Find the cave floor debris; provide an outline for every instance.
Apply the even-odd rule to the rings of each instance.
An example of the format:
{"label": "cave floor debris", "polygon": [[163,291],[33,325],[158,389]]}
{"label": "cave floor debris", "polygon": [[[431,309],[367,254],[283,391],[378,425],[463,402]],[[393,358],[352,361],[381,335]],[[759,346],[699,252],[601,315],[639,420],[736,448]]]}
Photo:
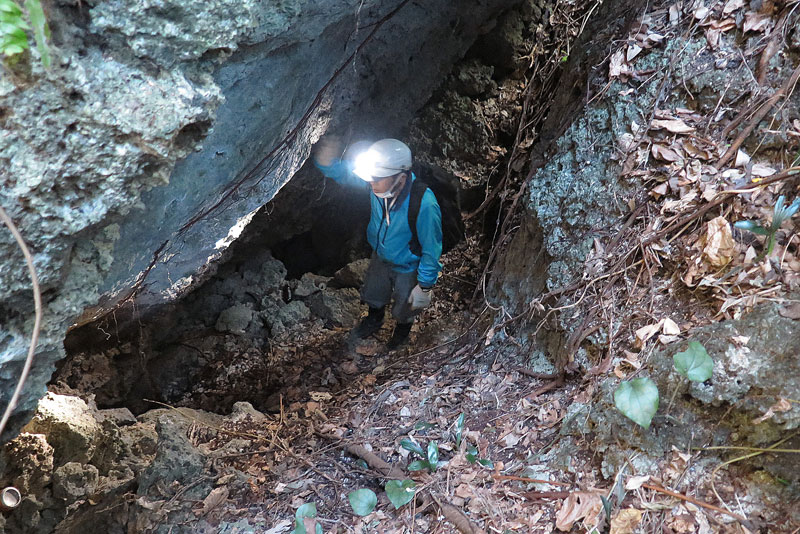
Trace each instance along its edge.
{"label": "cave floor debris", "polygon": [[[302,381],[284,392],[294,401],[278,400],[278,412],[212,429],[198,422],[191,435],[194,445],[207,451],[213,460],[207,475],[215,477],[217,486],[203,502],[181,500],[179,486],[164,506],[177,510],[189,508],[208,522],[245,520],[275,533],[293,531],[295,511],[303,504],[314,502],[323,532],[481,532],[552,532],[555,526],[567,532],[575,523],[590,531],[603,506],[601,496],[625,495],[613,512],[616,529],[625,521],[647,532],[746,532],[731,514],[702,507],[715,501],[707,479],[699,486],[687,487],[682,477],[703,452],[673,450],[661,459],[655,472],[642,475],[634,470],[607,481],[601,474],[602,454],[593,450],[590,436],[559,461],[562,426],[573,402],[590,402],[597,379],[569,380],[564,387],[531,397],[547,378],[536,379],[489,349],[473,355],[474,344],[450,345],[421,352],[408,351],[388,356],[380,354],[380,344],[370,339],[347,351],[347,332],[340,332],[320,345],[307,344],[291,365],[303,368]],[[784,524],[781,510],[751,491],[749,469],[733,467],[716,474],[716,488],[727,502],[739,503],[732,515],[742,514],[790,533],[796,525]],[[390,504],[382,487],[389,480],[413,479],[418,494],[434,495],[436,500],[420,498],[397,510]],[[422,459],[400,444],[409,439],[426,451],[430,443],[437,442],[440,467],[435,471],[407,471],[406,463]],[[378,495],[378,506],[365,517],[357,517],[348,503],[348,493],[366,487]],[[390,479],[352,452],[352,445],[360,446],[399,469]],[[445,520],[448,505],[464,513],[472,527]],[[232,484],[234,470],[247,474],[247,484]],[[328,360],[318,363],[317,351],[328,351]]]}

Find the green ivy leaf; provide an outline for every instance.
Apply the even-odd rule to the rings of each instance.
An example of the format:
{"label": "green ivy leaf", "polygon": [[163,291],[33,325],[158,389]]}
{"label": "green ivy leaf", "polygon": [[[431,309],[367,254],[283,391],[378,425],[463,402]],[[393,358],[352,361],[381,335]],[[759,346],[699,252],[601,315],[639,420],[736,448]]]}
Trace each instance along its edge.
{"label": "green ivy leaf", "polygon": [[50,35],[50,30],[45,17],[41,4],[39,0],[25,0],[25,4],[34,32],[34,38],[41,58],[42,64],[45,68],[49,68],[51,63],[50,51],[46,41]]}
{"label": "green ivy leaf", "polygon": [[676,353],[673,357],[675,367],[678,372],[690,380],[697,382],[703,382],[712,376],[713,372],[713,361],[702,344],[695,341],[690,341],[686,351]]}
{"label": "green ivy leaf", "polygon": [[478,459],[477,462],[481,465],[490,469],[494,468],[493,462],[492,462],[488,459]]}
{"label": "green ivy leaf", "polygon": [[617,408],[627,417],[647,430],[652,419],[658,408],[659,402],[659,395],[657,387],[651,379],[647,378],[637,378],[630,381],[623,382],[619,385],[614,394],[614,401]]}
{"label": "green ivy leaf", "polygon": [[473,446],[467,446],[465,457],[470,464],[475,464],[478,459],[478,449]]}
{"label": "green ivy leaf", "polygon": [[740,229],[749,231],[759,235],[768,235],[769,231],[765,228],[759,225],[754,221],[736,221],[733,226]]}
{"label": "green ivy leaf", "polygon": [[456,432],[455,436],[456,444],[456,449],[459,449],[462,441],[464,426],[465,418],[465,414],[462,412],[459,416],[456,422]]}
{"label": "green ivy leaf", "polygon": [[351,506],[355,514],[362,517],[370,514],[374,509],[377,504],[377,496],[372,490],[365,488],[353,491],[348,494],[348,498]]}
{"label": "green ivy leaf", "polygon": [[435,471],[438,464],[439,454],[438,445],[436,441],[430,441],[427,448],[427,453],[428,463],[432,471]]}
{"label": "green ivy leaf", "polygon": [[416,485],[412,480],[406,479],[402,481],[398,480],[391,480],[386,483],[385,488],[388,498],[395,508],[398,509],[412,500],[415,494]]}
{"label": "green ivy leaf", "polygon": [[418,471],[423,470],[430,467],[427,461],[418,460],[413,462],[408,465],[408,470],[411,471]]}
{"label": "green ivy leaf", "polygon": [[[295,518],[296,516],[295,528],[292,534],[307,534],[305,526],[303,522],[303,518],[312,518],[316,517],[317,512],[315,503],[312,502],[301,505],[296,512]],[[316,523],[315,534],[323,534],[321,525],[317,524]]]}
{"label": "green ivy leaf", "polygon": [[420,457],[425,458],[425,453],[421,447],[417,444],[409,439],[404,439],[400,441],[401,447],[411,452],[413,452],[420,456]]}

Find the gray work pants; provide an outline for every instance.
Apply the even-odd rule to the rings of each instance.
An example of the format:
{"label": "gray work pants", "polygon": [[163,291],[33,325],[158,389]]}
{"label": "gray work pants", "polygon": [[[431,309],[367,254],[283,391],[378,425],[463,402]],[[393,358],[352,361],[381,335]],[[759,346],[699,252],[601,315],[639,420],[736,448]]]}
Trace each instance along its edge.
{"label": "gray work pants", "polygon": [[417,284],[416,272],[402,273],[394,271],[390,263],[385,262],[373,252],[361,291],[361,299],[372,308],[383,308],[393,299],[392,314],[397,323],[406,324],[413,322],[419,310],[412,310],[408,302],[412,290]]}

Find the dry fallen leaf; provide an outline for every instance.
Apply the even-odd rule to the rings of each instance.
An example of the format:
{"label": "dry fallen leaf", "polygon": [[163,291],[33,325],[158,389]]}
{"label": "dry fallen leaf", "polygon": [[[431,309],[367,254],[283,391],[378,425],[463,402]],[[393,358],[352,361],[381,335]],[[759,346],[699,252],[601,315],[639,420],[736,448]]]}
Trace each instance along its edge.
{"label": "dry fallen leaf", "polygon": [[641,476],[631,476],[625,484],[625,489],[628,491],[632,491],[638,489],[645,483],[649,481],[651,475],[645,475]]}
{"label": "dry fallen leaf", "polygon": [[641,521],[643,515],[643,511],[633,508],[629,508],[618,511],[620,512],[611,520],[610,529],[610,534],[632,534]]}
{"label": "dry fallen leaf", "polygon": [[636,341],[636,346],[639,347],[643,346],[645,342],[655,335],[660,330],[663,323],[663,320],[655,324],[647,325],[638,329],[635,331]]}
{"label": "dry fallen leaf", "polygon": [[795,320],[800,319],[800,303],[795,303],[788,306],[779,309],[779,314],[780,316]]}
{"label": "dry fallen leaf", "polygon": [[734,165],[736,167],[743,167],[747,165],[750,161],[750,156],[746,153],[740,149],[737,153]]}
{"label": "dry fallen leaf", "polygon": [[602,502],[599,495],[588,492],[572,492],[562,505],[556,516],[556,528],[566,532],[572,529],[573,524],[577,521],[590,516],[596,516],[602,508]]}
{"label": "dry fallen leaf", "polygon": [[732,257],[735,251],[735,243],[729,223],[724,217],[719,216],[708,223],[705,239],[705,245],[703,249],[703,256],[706,261],[714,267],[722,267],[730,263]]}
{"label": "dry fallen leaf", "polygon": [[745,0],[728,0],[725,5],[722,11],[723,15],[728,15],[736,10],[741,8],[745,6]]}
{"label": "dry fallen leaf", "polygon": [[680,334],[680,328],[671,318],[666,318],[663,323],[662,332],[667,335],[676,335]]}
{"label": "dry fallen leaf", "polygon": [[201,514],[205,515],[213,510],[223,504],[229,495],[229,491],[227,487],[215,487],[203,501],[203,508]]}
{"label": "dry fallen leaf", "polygon": [[670,162],[674,162],[681,161],[682,157],[678,153],[664,145],[657,144],[653,144],[651,148],[651,152],[654,157],[661,160]]}
{"label": "dry fallen leaf", "polygon": [[753,424],[759,424],[773,417],[776,412],[786,412],[792,410],[792,404],[786,399],[781,396],[775,404],[768,408],[767,412],[759,418],[753,420]]}
{"label": "dry fallen leaf", "polygon": [[757,13],[751,11],[746,13],[743,28],[743,32],[753,31],[762,32],[766,30],[771,25],[772,19],[769,15]]}
{"label": "dry fallen leaf", "polygon": [[658,129],[665,129],[673,133],[690,133],[695,131],[695,128],[688,125],[683,121],[679,119],[664,120],[654,119],[651,124],[651,128]]}
{"label": "dry fallen leaf", "polygon": [[609,70],[609,78],[622,77],[628,77],[632,72],[630,65],[625,61],[625,50],[620,49],[611,56]]}
{"label": "dry fallen leaf", "polygon": [[635,44],[632,44],[628,46],[626,53],[626,61],[630,62],[642,51],[642,47]]}
{"label": "dry fallen leaf", "polygon": [[287,520],[283,520],[274,525],[275,526],[263,533],[265,534],[282,534],[289,531],[292,525],[291,521]]}
{"label": "dry fallen leaf", "polygon": [[681,12],[679,7],[674,4],[669,8],[669,15],[670,25],[677,25],[680,20],[680,16]]}

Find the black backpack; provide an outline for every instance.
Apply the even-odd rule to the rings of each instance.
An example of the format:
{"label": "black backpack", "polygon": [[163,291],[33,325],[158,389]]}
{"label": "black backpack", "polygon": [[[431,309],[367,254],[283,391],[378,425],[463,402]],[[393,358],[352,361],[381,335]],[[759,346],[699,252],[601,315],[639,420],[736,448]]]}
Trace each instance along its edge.
{"label": "black backpack", "polygon": [[464,239],[465,235],[465,227],[461,216],[458,178],[438,167],[419,162],[414,166],[413,171],[417,178],[412,185],[410,196],[408,214],[408,222],[413,237],[409,243],[410,252],[421,257],[421,247],[418,237],[416,227],[421,201],[426,189],[430,189],[434,193],[441,212],[443,241],[442,246],[442,254],[447,252]]}

